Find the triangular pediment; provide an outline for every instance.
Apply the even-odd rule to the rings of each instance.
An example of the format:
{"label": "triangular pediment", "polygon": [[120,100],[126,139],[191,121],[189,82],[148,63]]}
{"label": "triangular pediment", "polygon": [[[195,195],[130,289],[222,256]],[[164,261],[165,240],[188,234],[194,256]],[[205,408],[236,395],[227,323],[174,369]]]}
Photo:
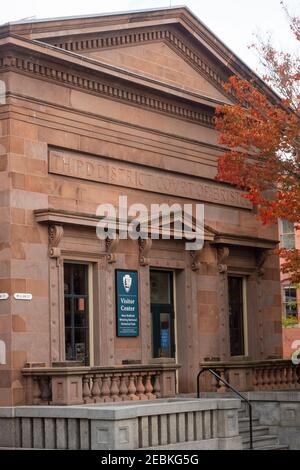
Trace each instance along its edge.
{"label": "triangular pediment", "polygon": [[201,239],[212,242],[219,233],[210,227],[204,224],[202,219],[198,220],[192,215],[188,213],[183,213],[181,209],[174,212],[172,208],[169,212],[169,208],[165,207],[165,211],[154,212],[143,214],[137,214],[138,218],[124,221],[127,227],[129,232],[132,230],[136,233],[137,227],[142,239],[143,238],[161,238],[166,239],[189,240]]}
{"label": "triangular pediment", "polygon": [[[231,75],[237,75],[247,79],[253,79],[269,95],[277,99],[272,91],[186,7],[174,7],[140,11],[27,21],[11,23],[0,28],[1,34],[9,34],[27,39],[37,46],[44,43],[55,47],[46,52],[55,54],[58,48],[64,50],[66,59],[75,60],[82,58],[82,66],[89,66],[92,60],[92,67],[96,68],[95,63],[102,64],[106,67],[115,67],[115,73],[127,80],[142,83],[143,79],[147,87],[157,87],[157,82],[168,93],[175,94],[182,99],[187,99],[213,107],[221,102],[233,103],[234,98],[225,92],[223,86]],[[113,75],[110,68],[106,70]]]}
{"label": "triangular pediment", "polygon": [[128,71],[136,73],[153,80],[194,93],[200,94],[216,100],[225,101],[229,100],[224,93],[219,90],[194,68],[165,41],[153,42],[118,47],[84,51],[84,55],[95,60],[119,67]]}

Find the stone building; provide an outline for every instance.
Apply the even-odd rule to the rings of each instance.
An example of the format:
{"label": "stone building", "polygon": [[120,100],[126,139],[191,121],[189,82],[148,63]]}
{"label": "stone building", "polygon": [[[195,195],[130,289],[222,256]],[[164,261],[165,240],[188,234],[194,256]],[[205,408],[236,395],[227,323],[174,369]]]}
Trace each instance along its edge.
{"label": "stone building", "polygon": [[[297,348],[299,350],[300,340],[300,317],[299,313],[300,293],[299,286],[292,284],[287,274],[281,273],[282,310],[283,326],[283,357],[290,358]],[[295,229],[294,224],[286,220],[280,220],[278,225],[279,229],[280,247],[288,249],[300,249],[300,237],[299,232]],[[284,262],[282,259],[281,264]]]}
{"label": "stone building", "polygon": [[[213,123],[214,110],[220,103],[234,103],[234,97],[224,92],[222,85],[232,74],[255,79],[262,90],[273,95],[264,83],[185,7],[137,12],[10,23],[0,27],[0,76],[3,92],[1,100],[0,211],[0,401],[1,405],[40,403],[66,404],[124,399],[152,398],[196,391],[196,374],[202,365],[216,363],[230,380],[242,389],[258,389],[269,384],[283,386],[279,379],[282,367],[281,306],[278,258],[271,253],[278,240],[277,227],[262,227],[253,208],[240,191],[215,180],[217,161],[222,152]],[[172,237],[168,240],[162,237],[163,227],[159,228],[160,238],[153,240],[99,239],[96,234],[97,206],[108,202],[118,207],[119,195],[127,195],[129,204],[205,204],[205,245],[201,251],[185,250],[185,241]],[[117,282],[127,274],[135,286],[136,315],[130,332],[120,316],[118,298],[122,284]]]}

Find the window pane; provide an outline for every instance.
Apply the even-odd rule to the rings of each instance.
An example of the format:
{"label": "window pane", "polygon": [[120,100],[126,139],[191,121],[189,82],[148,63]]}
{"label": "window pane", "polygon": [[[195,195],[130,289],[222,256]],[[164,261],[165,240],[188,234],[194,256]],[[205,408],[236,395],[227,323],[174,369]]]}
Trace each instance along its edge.
{"label": "window pane", "polygon": [[157,271],[150,271],[150,285],[151,299],[151,303],[158,304],[169,304],[171,301],[171,281],[170,283],[171,274],[167,272]]}
{"label": "window pane", "polygon": [[85,328],[75,328],[75,357],[76,361],[78,361],[85,362],[87,354],[87,332]]}
{"label": "window pane", "polygon": [[83,295],[87,293],[86,265],[73,265],[74,273],[74,294],[77,295]]}
{"label": "window pane", "polygon": [[229,311],[230,333],[230,338],[231,356],[241,356],[245,354],[244,343],[244,323],[243,300],[243,278],[230,276],[228,278],[228,289]]}
{"label": "window pane", "polygon": [[71,284],[72,266],[71,264],[65,263],[64,266],[64,294],[66,295],[71,294],[71,288],[72,290]]}
{"label": "window pane", "polygon": [[283,248],[290,249],[294,249],[295,247],[295,233],[294,224],[285,219],[281,219],[282,229],[281,243]]}
{"label": "window pane", "polygon": [[297,292],[295,288],[285,288],[284,290],[285,300],[284,298],[285,310],[285,314],[286,316],[290,316],[297,317],[298,313],[297,302]]}
{"label": "window pane", "polygon": [[65,308],[65,327],[71,327],[72,321],[72,299],[70,298],[66,298],[65,296],[65,304],[64,302]]}
{"label": "window pane", "polygon": [[87,299],[84,297],[79,297],[74,299],[75,305],[74,318],[74,322],[75,326],[78,326],[85,327],[88,325],[87,318]]}
{"label": "window pane", "polygon": [[74,360],[75,358],[73,345],[72,330],[71,328],[65,328],[65,352],[66,360]]}

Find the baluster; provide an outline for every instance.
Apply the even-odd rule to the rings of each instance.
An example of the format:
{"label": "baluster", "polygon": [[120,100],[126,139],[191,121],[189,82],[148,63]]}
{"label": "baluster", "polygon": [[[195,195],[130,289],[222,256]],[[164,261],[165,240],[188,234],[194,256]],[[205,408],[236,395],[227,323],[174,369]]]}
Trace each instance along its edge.
{"label": "baluster", "polygon": [[114,402],[121,401],[121,399],[119,395],[119,384],[118,386],[119,375],[115,374],[113,374],[111,378],[111,383],[110,392],[111,398]]}
{"label": "baluster", "polygon": [[93,381],[93,383],[91,393],[93,402],[96,403],[102,402],[104,401],[102,397],[101,396],[101,390],[100,377],[96,375],[94,375],[92,379]]}
{"label": "baluster", "polygon": [[258,384],[258,370],[254,368],[252,371],[252,382],[253,390],[257,390]]}
{"label": "baluster", "polygon": [[263,386],[264,390],[268,390],[269,388],[269,370],[270,369],[267,368],[263,369]]}
{"label": "baluster", "polygon": [[257,390],[263,390],[263,370],[262,368],[258,368],[257,371]]}
{"label": "baluster", "polygon": [[153,391],[153,387],[151,381],[151,374],[149,373],[146,374],[145,383],[145,393],[149,401],[155,398],[152,392]]}
{"label": "baluster", "polygon": [[145,392],[145,387],[143,383],[143,374],[141,373],[140,372],[137,376],[137,381],[136,392],[139,400],[147,400],[147,397],[144,392]]}
{"label": "baluster", "polygon": [[136,394],[135,378],[135,374],[133,372],[131,375],[130,373],[129,382],[128,391],[130,401],[131,400],[139,400],[139,399]]}
{"label": "baluster", "polygon": [[293,388],[293,377],[292,368],[293,367],[289,366],[287,368],[287,388]]}
{"label": "baluster", "polygon": [[119,389],[120,395],[121,400],[124,401],[128,400],[128,389],[127,385],[128,375],[124,375],[126,374],[122,375],[121,376],[120,381],[120,385]]}
{"label": "baluster", "polygon": [[276,389],[280,390],[282,386],[282,368],[279,366],[277,366],[275,374],[275,377]]}
{"label": "baluster", "polygon": [[153,390],[154,394],[158,400],[161,396],[161,390],[160,377],[160,373],[158,372],[156,372],[154,376],[154,388]]}
{"label": "baluster", "polygon": [[[217,392],[220,393],[225,393],[226,391],[226,387],[224,383],[220,380],[218,380],[218,388]],[[222,380],[225,380],[225,371],[226,370],[222,369],[218,371],[218,372]]]}
{"label": "baluster", "polygon": [[296,367],[293,367],[292,365],[292,378],[293,388],[298,388],[298,378],[297,371]]}
{"label": "baluster", "polygon": [[104,376],[102,379],[102,384],[101,395],[103,399],[104,402],[109,402],[111,401],[110,396],[109,376],[108,375],[104,375]]}
{"label": "baluster", "polygon": [[272,389],[276,388],[275,379],[274,369],[272,368],[270,369],[269,370],[269,388]]}
{"label": "baluster", "polygon": [[40,381],[39,377],[35,376],[34,378],[33,376],[33,404],[35,405],[39,405],[41,402],[41,396]]}
{"label": "baluster", "polygon": [[46,376],[47,377],[42,377],[40,382],[41,386],[41,399],[42,401],[47,403],[48,405],[51,400],[51,391],[50,382],[51,378]]}
{"label": "baluster", "polygon": [[85,404],[92,403],[90,387],[90,376],[83,376],[83,392],[82,390],[83,397],[83,401]]}
{"label": "baluster", "polygon": [[288,368],[284,367],[282,369],[282,380],[281,378],[282,384],[282,389],[286,390],[287,388],[287,369]]}
{"label": "baluster", "polygon": [[218,378],[210,374],[207,375],[210,377],[211,377],[211,386],[209,391],[216,392],[218,392],[219,384],[219,379],[216,379]]}

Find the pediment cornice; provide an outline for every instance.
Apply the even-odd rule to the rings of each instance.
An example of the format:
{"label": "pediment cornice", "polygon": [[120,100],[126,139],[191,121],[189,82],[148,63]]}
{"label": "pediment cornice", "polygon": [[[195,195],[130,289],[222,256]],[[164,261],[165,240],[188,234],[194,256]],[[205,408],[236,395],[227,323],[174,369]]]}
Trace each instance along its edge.
{"label": "pediment cornice", "polygon": [[214,109],[217,104],[211,100],[195,93],[187,92],[133,73],[129,73],[119,68],[100,63],[92,59],[86,58],[72,52],[62,50],[50,45],[42,44],[22,38],[11,36],[0,38],[0,72],[12,70],[48,81],[52,81],[66,86],[83,90],[91,94],[99,95],[164,114],[168,114],[180,119],[192,121],[203,126],[213,127]]}

